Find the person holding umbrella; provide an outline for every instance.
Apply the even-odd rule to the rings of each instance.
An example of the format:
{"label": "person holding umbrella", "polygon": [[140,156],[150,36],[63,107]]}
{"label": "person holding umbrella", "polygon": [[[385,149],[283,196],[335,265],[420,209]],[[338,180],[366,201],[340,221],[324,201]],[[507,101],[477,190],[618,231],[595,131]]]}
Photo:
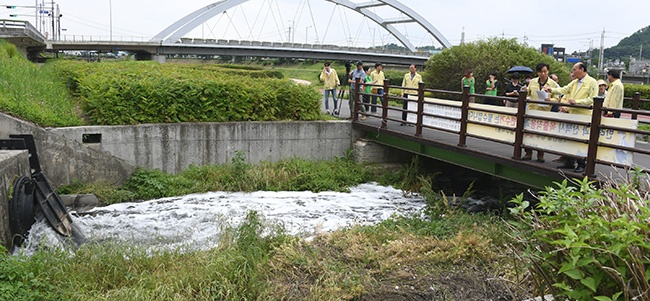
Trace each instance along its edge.
{"label": "person holding umbrella", "polygon": [[[516,72],[511,74],[511,81],[506,85],[505,96],[514,97],[516,97],[515,98],[519,96],[519,91],[521,90],[522,86],[519,81],[520,77],[519,73]],[[517,101],[518,100],[507,100],[503,99],[504,103],[506,107],[514,108],[518,108]]]}

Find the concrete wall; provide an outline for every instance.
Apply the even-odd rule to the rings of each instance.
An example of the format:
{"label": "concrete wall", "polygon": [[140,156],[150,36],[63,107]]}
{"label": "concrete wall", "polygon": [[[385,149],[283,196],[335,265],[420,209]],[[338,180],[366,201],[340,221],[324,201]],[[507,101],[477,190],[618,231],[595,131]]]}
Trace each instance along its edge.
{"label": "concrete wall", "polygon": [[26,150],[16,151],[8,151],[0,150],[0,243],[9,250],[13,249],[11,232],[9,226],[9,214],[8,209],[10,196],[14,181],[21,176],[30,176],[29,157]]}
{"label": "concrete wall", "polygon": [[61,185],[69,184],[76,180],[83,182],[95,182],[100,180],[118,184],[128,179],[135,169],[134,165],[100,150],[89,148],[78,142],[67,140],[57,134],[37,126],[31,123],[20,120],[5,114],[0,113],[0,139],[8,139],[10,134],[34,134],[38,155],[42,169],[52,186],[56,188]]}
{"label": "concrete wall", "polygon": [[97,138],[101,134],[101,143],[87,143],[86,145],[109,153],[140,167],[160,169],[165,172],[177,173],[187,168],[190,164],[201,165],[221,164],[229,162],[238,151],[242,151],[248,162],[273,161],[295,157],[311,160],[327,160],[345,155],[359,135],[353,130],[349,121],[318,121],[316,122],[258,122],[212,123],[153,124],[130,126],[93,126],[50,129],[50,132],[71,141],[82,143],[84,135],[90,134]]}

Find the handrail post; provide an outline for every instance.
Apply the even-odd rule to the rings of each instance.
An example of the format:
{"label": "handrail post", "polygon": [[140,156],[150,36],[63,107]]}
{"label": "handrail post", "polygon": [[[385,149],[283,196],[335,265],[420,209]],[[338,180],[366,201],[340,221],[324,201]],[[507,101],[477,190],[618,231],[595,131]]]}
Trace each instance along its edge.
{"label": "handrail post", "polygon": [[415,136],[420,137],[422,136],[423,122],[424,100],[424,89],[425,83],[423,82],[419,82],[418,85],[418,106],[417,113],[416,132]]}
{"label": "handrail post", "polygon": [[383,87],[384,91],[383,95],[381,96],[382,104],[382,115],[381,119],[382,121],[381,128],[385,128],[387,127],[388,107],[388,91],[389,81],[388,79],[384,79]]}
{"label": "handrail post", "polygon": [[527,103],[526,100],[528,93],[524,91],[520,91],[517,101],[518,106],[517,107],[516,119],[515,136],[514,146],[513,153],[513,159],[521,159],[521,150],[523,143],[525,123],[525,116]]}
{"label": "handrail post", "polygon": [[585,170],[585,174],[590,177],[595,177],[595,167],[597,155],[598,143],[600,135],[600,131],[602,115],[602,110],[604,98],[600,97],[595,97],[593,104],[593,109],[590,127],[590,131],[586,163]]}
{"label": "handrail post", "polygon": [[[639,110],[640,104],[640,92],[635,92],[633,99],[632,109],[636,111]],[[631,116],[631,119],[636,120],[638,117],[637,113],[633,113]]]}
{"label": "handrail post", "polygon": [[360,88],[360,78],[356,78],[355,83],[355,95],[353,101],[353,108],[354,112],[351,112],[352,117],[354,122],[358,122],[358,113],[360,106],[360,94],[359,96]]}
{"label": "handrail post", "polygon": [[458,146],[462,147],[466,147],[467,133],[467,125],[469,106],[469,86],[464,86],[463,89],[462,99],[461,112],[460,128],[459,137],[459,141]]}

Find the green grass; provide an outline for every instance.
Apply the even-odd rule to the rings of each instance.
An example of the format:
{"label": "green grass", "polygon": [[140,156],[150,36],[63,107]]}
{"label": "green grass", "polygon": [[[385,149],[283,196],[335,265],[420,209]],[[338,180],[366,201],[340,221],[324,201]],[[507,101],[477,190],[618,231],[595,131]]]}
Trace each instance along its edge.
{"label": "green grass", "polygon": [[141,247],[116,243],[86,244],[73,254],[54,249],[42,249],[30,257],[0,255],[0,299],[5,300],[317,300],[347,300],[359,298],[364,295],[404,285],[412,286],[415,293],[426,293],[437,280],[451,268],[467,271],[467,277],[488,271],[516,281],[516,274],[509,270],[507,251],[501,246],[505,225],[498,217],[453,213],[447,217],[430,220],[419,218],[396,218],[374,226],[359,226],[322,235],[309,242],[286,235],[280,226],[266,223],[256,212],[250,212],[242,226],[225,229],[215,249],[207,251],[148,251]]}
{"label": "green grass", "polygon": [[142,200],[212,191],[256,191],[260,190],[271,191],[348,191],[349,187],[371,181],[390,181],[390,174],[382,175],[367,166],[353,162],[349,156],[328,161],[309,161],[297,158],[273,162],[265,162],[255,165],[246,162],[242,154],[238,153],[229,164],[206,166],[191,166],[178,175],[166,174],[158,170],[138,169],[122,187],[114,187],[105,183],[77,183],[58,189],[59,193],[92,193],[97,195],[100,200],[107,204],[129,201]]}
{"label": "green grass", "polygon": [[[315,64],[308,63],[277,66],[266,67],[268,68],[282,72],[285,78],[294,78],[308,81],[315,85],[320,86],[321,83],[319,77],[321,72],[323,68],[323,62]],[[345,69],[344,65],[336,65],[336,63],[332,63],[331,67],[337,70],[337,73],[341,74],[345,73]]]}
{"label": "green grass", "polygon": [[43,69],[39,66],[26,60],[16,49],[14,45],[0,40],[0,88],[0,110],[22,119],[28,120],[43,126],[75,126],[83,123],[77,103],[70,97],[64,84],[58,80],[54,74]]}

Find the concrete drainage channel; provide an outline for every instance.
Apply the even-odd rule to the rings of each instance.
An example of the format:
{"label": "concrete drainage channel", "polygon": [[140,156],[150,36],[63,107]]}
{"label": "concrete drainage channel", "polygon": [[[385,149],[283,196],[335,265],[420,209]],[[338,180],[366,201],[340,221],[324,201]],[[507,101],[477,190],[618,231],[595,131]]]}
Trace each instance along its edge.
{"label": "concrete drainage channel", "polygon": [[11,231],[12,242],[13,246],[20,246],[25,240],[32,225],[37,221],[45,219],[58,234],[65,237],[70,237],[73,243],[78,246],[84,241],[83,235],[76,228],[60,196],[51,187],[42,171],[36,150],[34,139],[32,135],[10,135],[10,139],[0,140],[0,148],[10,150],[27,150],[29,154],[29,163],[31,171],[31,177],[23,176],[19,177],[14,181],[12,197],[9,203],[9,227]]}

